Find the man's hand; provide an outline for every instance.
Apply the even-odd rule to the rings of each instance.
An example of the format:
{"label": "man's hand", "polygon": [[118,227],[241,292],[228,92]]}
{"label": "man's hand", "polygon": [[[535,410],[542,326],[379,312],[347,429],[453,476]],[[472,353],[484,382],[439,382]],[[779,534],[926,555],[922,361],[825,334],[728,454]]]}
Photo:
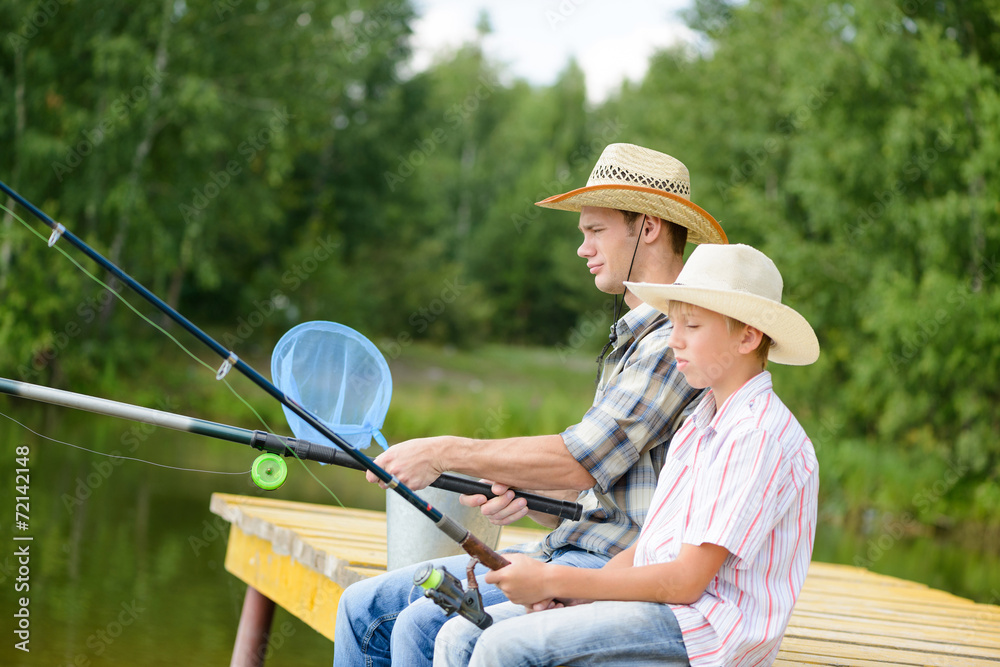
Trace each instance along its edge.
{"label": "man's hand", "polygon": [[520,519],[528,514],[527,501],[523,498],[518,498],[508,486],[488,480],[482,478],[481,482],[491,484],[491,491],[497,496],[491,499],[482,494],[468,495],[461,495],[459,499],[461,504],[470,507],[480,507],[482,513],[493,525],[504,526]]}
{"label": "man's hand", "polygon": [[[446,470],[440,460],[439,454],[452,438],[450,435],[430,438],[413,439],[394,445],[374,459],[375,463],[392,475],[396,476],[401,482],[412,490],[418,491],[430,485]],[[388,487],[370,471],[366,473],[367,481],[379,484],[384,490]]]}
{"label": "man's hand", "polygon": [[[569,452],[560,434],[489,440],[479,440],[454,436],[442,436],[410,440],[393,446],[374,459],[376,463],[411,489],[419,490],[428,486],[443,473],[452,472],[477,477],[495,477],[503,480],[508,485],[525,489],[558,489],[557,493],[565,493],[565,489],[584,490],[591,488],[595,482],[591,475]],[[369,482],[376,483],[378,479],[370,472],[365,475]]]}

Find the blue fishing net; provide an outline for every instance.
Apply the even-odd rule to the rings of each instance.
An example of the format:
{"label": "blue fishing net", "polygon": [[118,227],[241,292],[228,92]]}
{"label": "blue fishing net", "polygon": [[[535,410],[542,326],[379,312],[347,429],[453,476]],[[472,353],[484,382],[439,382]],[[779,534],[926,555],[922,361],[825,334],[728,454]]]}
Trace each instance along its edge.
{"label": "blue fishing net", "polygon": [[[392,381],[388,365],[380,351],[365,337],[353,329],[338,323],[322,321],[302,323],[288,331],[277,343],[271,358],[272,381],[282,392],[317,416],[321,421],[355,448],[362,449],[369,447],[373,437],[384,449],[388,444],[380,431],[391,399]],[[328,440],[288,408],[282,406],[292,432],[298,438],[329,445]]]}

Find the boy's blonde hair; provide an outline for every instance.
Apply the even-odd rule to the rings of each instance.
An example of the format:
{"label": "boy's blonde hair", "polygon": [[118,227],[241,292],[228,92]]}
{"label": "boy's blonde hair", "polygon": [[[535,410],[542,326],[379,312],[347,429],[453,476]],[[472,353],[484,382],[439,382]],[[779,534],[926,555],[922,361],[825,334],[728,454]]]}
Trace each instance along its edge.
{"label": "boy's blonde hair", "polygon": [[[772,339],[766,334],[761,332],[762,338],[754,353],[763,370],[767,368],[768,356],[770,349],[773,344]],[[692,308],[699,308],[699,306],[679,301],[670,301],[668,306],[669,316],[673,320],[690,312]],[[727,330],[730,334],[734,334],[749,326],[745,323],[724,314],[720,313],[723,317],[727,326]]]}

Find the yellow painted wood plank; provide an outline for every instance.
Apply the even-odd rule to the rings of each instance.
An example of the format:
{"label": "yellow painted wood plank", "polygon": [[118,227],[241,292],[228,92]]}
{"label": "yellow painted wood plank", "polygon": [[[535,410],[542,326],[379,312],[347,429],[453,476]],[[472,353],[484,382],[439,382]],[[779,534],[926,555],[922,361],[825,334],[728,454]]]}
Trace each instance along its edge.
{"label": "yellow painted wood plank", "polygon": [[795,630],[800,634],[811,629],[826,629],[833,628],[863,635],[875,635],[896,638],[927,639],[947,643],[957,643],[984,646],[1000,646],[1000,633],[985,633],[959,627],[939,627],[915,624],[893,619],[884,619],[877,622],[873,622],[846,615],[836,615],[804,611],[796,607],[789,623],[789,631]]}
{"label": "yellow painted wood plank", "polygon": [[943,627],[958,627],[969,630],[988,632],[993,632],[996,628],[996,622],[993,618],[994,612],[988,614],[979,614],[971,602],[964,612],[960,610],[954,614],[937,614],[932,606],[923,606],[904,603],[892,604],[875,604],[854,600],[841,600],[818,597],[808,594],[804,591],[796,604],[796,609],[856,618],[876,622],[882,619],[903,621],[916,624]]}
{"label": "yellow painted wood plank", "polygon": [[[863,667],[890,665],[1000,665],[1000,608],[971,602],[932,588],[847,565],[812,563],[775,665],[856,665]],[[383,512],[213,493],[212,510],[235,521],[225,567],[332,640],[338,600],[345,584],[384,572],[386,559],[385,516]],[[541,539],[546,531],[506,527],[501,534],[500,548]],[[336,573],[333,580],[318,570]]]}
{"label": "yellow painted wood plank", "polygon": [[907,662],[889,662],[884,660],[855,658],[851,659],[840,657],[782,650],[774,662],[774,667],[793,667],[801,665],[816,665],[826,667],[920,667],[919,663]]}
{"label": "yellow painted wood plank", "polygon": [[333,642],[337,607],[344,587],[287,556],[274,555],[269,543],[262,539],[242,532],[238,527],[231,527],[225,563],[226,570],[239,578],[325,636]]}
{"label": "yellow painted wood plank", "polygon": [[825,582],[811,581],[807,578],[809,582],[808,592],[836,598],[845,598],[870,601],[883,601],[888,602],[905,600],[923,604],[931,604],[941,609],[967,608],[971,601],[946,592],[928,588],[911,588],[901,589],[895,588],[875,589],[860,583],[841,582],[835,585]]}
{"label": "yellow painted wood plank", "polygon": [[498,544],[499,548],[508,548],[519,544],[532,543],[541,541],[549,532],[541,529],[532,529],[520,527],[504,527],[501,532]]}
{"label": "yellow painted wood plank", "polygon": [[782,649],[795,652],[841,658],[848,660],[869,660],[889,662],[891,664],[906,664],[948,667],[959,665],[971,667],[997,667],[997,661],[989,658],[961,657],[938,651],[917,651],[871,646],[842,641],[834,642],[786,635],[782,643]]}
{"label": "yellow painted wood plank", "polygon": [[[967,613],[950,616],[938,616],[926,611],[920,614],[899,612],[893,613],[881,612],[877,613],[852,605],[845,605],[838,610],[832,609],[830,604],[820,605],[797,604],[793,612],[792,622],[814,623],[825,623],[828,627],[845,619],[863,623],[867,626],[890,629],[894,627],[923,629],[929,632],[964,633],[981,636],[986,640],[1000,644],[1000,622],[978,615],[974,608],[970,608]],[[810,617],[817,620],[809,621]]]}
{"label": "yellow painted wood plank", "polygon": [[802,628],[790,628],[786,631],[786,637],[828,641],[843,644],[859,645],[879,649],[896,649],[912,651],[920,653],[938,653],[957,657],[990,659],[1000,663],[1000,646],[968,645],[947,641],[933,641],[929,639],[918,639],[888,636],[870,633],[861,633],[825,628],[809,628],[805,633]]}
{"label": "yellow painted wood plank", "polygon": [[[253,498],[248,502],[243,502],[241,497],[228,494],[213,494],[231,507],[239,510],[243,517],[250,517],[264,520],[278,527],[291,529],[304,538],[315,537],[349,540],[358,540],[385,545],[385,514],[379,512],[312,505],[287,501]],[[499,545],[501,549],[516,545],[541,540],[547,533],[543,530],[507,527],[502,531]],[[304,505],[306,509],[298,509]]]}
{"label": "yellow painted wood plank", "polygon": [[264,497],[256,497],[222,493],[213,493],[213,497],[217,497],[226,502],[243,507],[259,507],[267,509],[283,508],[297,512],[320,513],[325,513],[337,516],[343,516],[376,517],[380,515],[384,516],[384,513],[374,510],[369,510],[295,501],[291,501]]}
{"label": "yellow painted wood plank", "polygon": [[920,583],[889,576],[851,565],[812,561],[809,568],[809,576],[816,578],[839,579],[853,581],[864,580],[884,585],[904,587],[916,586],[921,587],[926,586]]}

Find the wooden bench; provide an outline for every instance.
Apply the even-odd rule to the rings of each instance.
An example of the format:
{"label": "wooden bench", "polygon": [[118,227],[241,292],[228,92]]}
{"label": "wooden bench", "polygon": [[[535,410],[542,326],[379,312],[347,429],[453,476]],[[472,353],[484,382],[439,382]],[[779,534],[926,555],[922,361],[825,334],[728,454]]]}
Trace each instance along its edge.
{"label": "wooden bench", "polygon": [[[345,588],[353,582],[386,571],[385,514],[380,512],[216,493],[211,497],[211,511],[232,523],[224,567],[248,585],[231,666],[261,665],[275,604],[280,605],[333,642],[338,599]],[[1000,607],[976,603],[923,585],[877,574],[855,567],[813,562],[775,664],[782,667],[805,664],[830,666],[941,665],[1000,666]],[[500,547],[538,539],[544,532],[506,527],[501,535]]]}

